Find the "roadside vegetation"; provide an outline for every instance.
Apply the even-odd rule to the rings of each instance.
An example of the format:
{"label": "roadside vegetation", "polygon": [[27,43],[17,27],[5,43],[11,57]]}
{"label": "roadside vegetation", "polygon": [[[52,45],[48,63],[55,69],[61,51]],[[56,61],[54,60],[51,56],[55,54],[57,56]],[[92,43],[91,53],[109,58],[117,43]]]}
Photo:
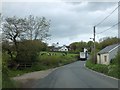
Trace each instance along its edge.
{"label": "roadside vegetation", "polygon": [[[12,78],[10,77],[19,76],[25,73],[37,71],[44,70],[51,68],[53,68],[71,63],[76,61],[79,57],[79,52],[83,51],[83,48],[87,48],[89,53],[93,50],[93,41],[86,42],[80,41],[82,42],[74,42],[67,46],[69,50],[68,52],[54,52],[54,50],[55,46],[48,46],[48,44],[44,42],[47,38],[47,40],[49,39],[51,35],[49,33],[50,24],[50,20],[48,20],[44,17],[37,17],[30,15],[30,16],[23,18],[19,18],[15,16],[13,17],[8,17],[4,18],[0,17],[4,23],[2,25],[2,50],[2,76],[3,74],[2,80],[2,84],[3,88],[14,88],[19,86],[19,83],[16,82],[10,79]],[[108,73],[108,74],[116,77],[118,76],[112,73],[115,72],[113,73],[118,72],[114,70],[118,67],[117,66],[115,62],[118,59],[115,59],[114,61],[108,69],[108,66],[100,65],[96,65],[90,62],[90,60],[87,62],[87,66],[90,68],[97,70],[104,73]],[[118,42],[118,38],[114,37],[115,38],[108,38],[102,42],[101,43],[95,42],[96,46],[96,49],[99,50],[103,48],[108,45],[114,44]],[[103,68],[106,68],[104,72]],[[93,60],[92,57],[91,60]],[[109,73],[108,72],[109,69]]]}
{"label": "roadside vegetation", "polygon": [[93,70],[107,75],[110,76],[120,79],[120,67],[119,69],[120,62],[120,58],[119,60],[120,56],[120,52],[118,52],[117,56],[113,59],[109,65],[97,64],[93,63],[92,60],[93,59],[87,60],[86,64],[86,68],[87,66],[88,68]]}
{"label": "roadside vegetation", "polygon": [[95,54],[96,52],[95,59],[94,61],[94,53],[95,52],[91,51],[89,61],[88,59],[86,63],[86,67],[88,67],[88,68],[96,71],[107,75],[110,76],[117,78],[119,78],[120,80],[120,67],[119,69],[120,62],[120,58],[119,60],[120,56],[120,51],[118,51],[118,53],[114,59],[112,59],[109,65],[97,64],[97,52],[98,52],[107,46],[114,44],[118,44],[119,41],[120,43],[120,39],[115,37],[111,38],[110,37],[106,37],[103,41],[99,43],[95,43],[96,45],[96,50]]}
{"label": "roadside vegetation", "polygon": [[[9,55],[7,53],[3,53],[3,57],[2,57],[4,62],[3,63],[3,73],[2,71],[3,76],[2,80],[3,88],[14,88],[19,87],[19,83],[14,81],[11,79],[10,78],[17,76],[23,75],[23,74],[36,71],[44,70],[57,67],[71,63],[76,61],[77,60],[76,58],[76,54],[71,54],[67,53],[67,56],[65,53],[57,52],[48,52],[50,53],[46,52],[43,52],[39,53],[38,61],[33,63],[31,67],[25,67],[27,68],[23,67],[19,67],[18,70],[16,67],[12,68],[8,68],[6,63],[7,63],[6,61],[10,59]],[[50,54],[52,55],[49,55]]]}
{"label": "roadside vegetation", "polygon": [[33,63],[31,67],[25,67],[27,68],[21,67],[17,69],[16,68],[10,69],[9,70],[9,76],[12,77],[18,76],[24,74],[25,73],[37,71],[44,70],[57,67],[71,63],[76,61],[77,60],[76,57],[78,55],[74,54],[69,54],[69,52],[66,56],[65,53],[57,52],[40,52],[38,57],[38,61]]}
{"label": "roadside vegetation", "polygon": [[18,83],[14,81],[9,78],[9,69],[7,68],[6,61],[8,60],[9,56],[8,55],[4,53],[4,55],[2,52],[2,59],[1,57],[2,61],[2,75],[1,73],[2,77],[2,80],[1,78],[2,82],[2,88],[16,88],[19,84]]}
{"label": "roadside vegetation", "polygon": [[[2,66],[2,88],[13,88],[17,87],[18,83],[17,83],[11,79],[11,76],[15,76],[21,74],[31,71],[33,70],[25,70],[28,68],[24,67],[27,65],[25,64],[29,64],[29,68],[33,66],[32,64],[35,64],[39,59],[39,52],[47,49],[47,44],[42,41],[50,36],[48,31],[50,26],[49,20],[48,20],[44,17],[35,17],[31,15],[30,16],[23,18],[19,18],[15,16],[13,17],[7,17],[5,18],[1,16],[0,19],[4,22],[2,30]],[[24,66],[21,66],[22,65]]]}
{"label": "roadside vegetation", "polygon": [[20,18],[16,17],[17,16],[11,17],[3,18],[4,23],[3,26],[2,48],[2,76],[3,74],[2,81],[2,88],[14,88],[19,86],[19,83],[12,80],[11,77],[19,76],[25,73],[37,71],[44,70],[48,69],[53,68],[71,63],[77,60],[76,58],[76,54],[70,54],[66,52],[51,52],[51,48],[49,48],[47,44],[43,42],[45,40],[49,38],[50,36],[49,32],[50,24],[50,20],[48,20],[44,17],[35,17],[31,15],[29,16],[24,18]]}

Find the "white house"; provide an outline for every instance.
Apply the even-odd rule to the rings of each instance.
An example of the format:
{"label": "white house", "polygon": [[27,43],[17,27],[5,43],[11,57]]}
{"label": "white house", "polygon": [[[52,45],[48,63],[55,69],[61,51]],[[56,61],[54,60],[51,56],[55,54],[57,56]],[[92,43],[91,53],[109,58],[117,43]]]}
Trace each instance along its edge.
{"label": "white house", "polygon": [[108,65],[113,58],[115,58],[116,54],[117,56],[118,48],[120,48],[120,44],[113,44],[115,45],[111,45],[106,47],[99,52],[98,51],[97,58],[97,63],[100,64],[104,64]]}
{"label": "white house", "polygon": [[64,45],[61,47],[60,47],[59,51],[68,51],[68,48]]}

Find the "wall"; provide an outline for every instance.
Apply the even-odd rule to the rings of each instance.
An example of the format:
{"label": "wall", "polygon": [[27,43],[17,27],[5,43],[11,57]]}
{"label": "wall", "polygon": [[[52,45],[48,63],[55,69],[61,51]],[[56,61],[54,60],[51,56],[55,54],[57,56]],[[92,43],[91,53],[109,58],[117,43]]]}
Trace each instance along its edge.
{"label": "wall", "polygon": [[62,49],[59,49],[59,51],[68,51],[68,48],[64,47],[60,48]]}
{"label": "wall", "polygon": [[[104,64],[108,65],[110,63],[109,58],[109,54],[107,53],[105,54],[101,54],[99,55],[101,56],[97,55],[97,63],[100,64]],[[105,55],[107,57],[105,62]]]}

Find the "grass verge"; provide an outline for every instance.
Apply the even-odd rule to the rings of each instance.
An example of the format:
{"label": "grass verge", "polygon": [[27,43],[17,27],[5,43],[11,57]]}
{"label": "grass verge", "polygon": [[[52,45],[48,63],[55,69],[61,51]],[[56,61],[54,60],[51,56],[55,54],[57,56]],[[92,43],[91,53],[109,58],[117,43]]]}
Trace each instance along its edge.
{"label": "grass verge", "polygon": [[44,70],[53,68],[65,65],[76,61],[77,59],[76,54],[71,54],[63,55],[62,53],[58,52],[50,52],[52,53],[56,53],[56,55],[49,56],[47,53],[48,52],[43,52],[47,54],[41,55],[40,53],[39,57],[38,61],[39,59],[39,61],[33,64],[31,68],[26,68],[22,70],[10,69],[9,70],[9,77],[13,77],[23,75],[23,74],[31,72]]}
{"label": "grass verge", "polygon": [[104,74],[110,76],[120,79],[120,75],[119,77],[120,73],[120,71],[119,73],[118,69],[119,71],[118,64],[102,65],[104,64],[94,64],[90,61],[92,60],[87,60],[86,64],[86,68],[87,66],[88,68],[93,70]]}

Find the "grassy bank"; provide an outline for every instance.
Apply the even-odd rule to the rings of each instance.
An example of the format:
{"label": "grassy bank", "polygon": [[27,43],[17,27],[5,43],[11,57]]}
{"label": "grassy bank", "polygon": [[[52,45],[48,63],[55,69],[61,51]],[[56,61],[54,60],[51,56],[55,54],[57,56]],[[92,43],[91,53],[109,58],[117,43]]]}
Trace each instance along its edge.
{"label": "grassy bank", "polygon": [[[31,72],[37,71],[44,70],[57,67],[71,63],[76,61],[77,59],[77,55],[75,54],[68,54],[70,53],[67,54],[59,52],[48,52],[50,53],[46,52],[42,52],[39,54],[38,61],[31,66],[33,67],[22,69],[24,70],[9,69],[9,77],[13,77],[21,75],[26,73]],[[49,55],[50,54],[52,55]]]}
{"label": "grassy bank", "polygon": [[33,63],[32,67],[28,68],[25,68],[20,70],[15,68],[11,69],[7,68],[7,63],[10,57],[9,56],[7,53],[3,53],[2,56],[3,61],[2,64],[3,71],[2,72],[3,77],[2,78],[2,82],[3,88],[14,88],[19,87],[19,83],[14,81],[15,80],[10,79],[13,77],[22,75],[26,73],[37,71],[44,70],[57,67],[71,63],[77,60],[76,57],[78,55],[74,54],[71,54],[67,53],[67,54],[59,52],[41,52],[40,54],[39,52],[38,61],[35,63]]}
{"label": "grassy bank", "polygon": [[1,78],[0,80],[2,80],[1,83],[2,81],[2,88],[15,88],[19,86],[18,82],[13,81],[15,80],[10,79],[9,74],[9,70],[6,66],[7,61],[5,60],[9,59],[9,57],[6,53],[2,53],[2,58],[1,56],[2,61],[2,65],[1,66],[2,68],[2,72],[1,76],[2,74],[2,79]]}
{"label": "grassy bank", "polygon": [[111,63],[109,65],[95,64],[92,63],[91,60],[88,60],[86,63],[86,67],[88,67],[88,68],[93,70],[104,74],[110,76],[117,78],[119,78],[120,80],[120,71],[119,64],[120,66],[119,62],[120,63],[119,57],[120,59],[120,54],[118,54],[115,59],[113,59]]}

